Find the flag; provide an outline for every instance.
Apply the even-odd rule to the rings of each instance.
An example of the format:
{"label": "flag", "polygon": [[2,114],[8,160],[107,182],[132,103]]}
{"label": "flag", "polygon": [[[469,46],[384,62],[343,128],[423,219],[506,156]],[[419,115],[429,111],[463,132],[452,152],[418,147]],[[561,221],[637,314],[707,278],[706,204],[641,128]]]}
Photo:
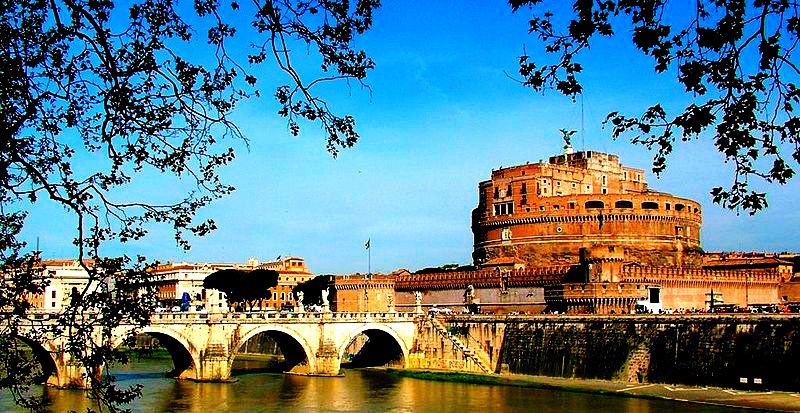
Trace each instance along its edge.
{"label": "flag", "polygon": [[368,251],[370,249],[371,243],[371,239],[368,239],[368,240],[365,245],[365,247]]}

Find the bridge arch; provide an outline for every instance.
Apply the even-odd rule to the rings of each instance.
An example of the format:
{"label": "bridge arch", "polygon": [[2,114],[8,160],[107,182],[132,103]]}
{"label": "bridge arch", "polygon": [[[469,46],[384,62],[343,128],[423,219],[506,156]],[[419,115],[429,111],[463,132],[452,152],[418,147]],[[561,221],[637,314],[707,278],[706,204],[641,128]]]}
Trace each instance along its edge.
{"label": "bridge arch", "polygon": [[292,329],[281,325],[261,325],[250,330],[240,338],[230,350],[230,357],[228,371],[229,375],[233,364],[234,359],[239,353],[241,349],[247,341],[262,333],[267,334],[271,339],[275,340],[284,356],[285,361],[288,365],[287,372],[299,374],[313,374],[317,372],[315,353],[303,335]]}
{"label": "bridge arch", "polygon": [[[365,324],[357,327],[351,332],[340,346],[338,350],[338,355],[340,360],[344,360],[345,352],[348,347],[359,335],[364,334],[371,340],[375,340],[383,354],[390,355],[391,353],[386,353],[386,345],[395,344],[399,350],[399,352],[402,357],[402,367],[406,368],[408,365],[409,350],[397,332],[393,329],[387,326],[379,324]],[[387,357],[386,362],[393,361]]]}
{"label": "bridge arch", "polygon": [[126,335],[132,332],[139,334],[147,334],[157,339],[161,345],[165,347],[172,358],[174,369],[166,374],[169,377],[176,377],[186,379],[196,379],[201,377],[199,369],[199,354],[197,354],[196,347],[182,334],[171,329],[158,326],[149,325],[149,326],[133,329],[129,329],[122,334],[118,335],[112,342],[112,346],[115,348],[122,344]]}
{"label": "bridge arch", "polygon": [[42,343],[38,340],[23,334],[15,335],[15,338],[27,345],[31,350],[35,360],[39,362],[42,370],[40,376],[35,379],[41,384],[48,383],[59,385],[63,383],[58,383],[62,376],[57,359],[52,356],[60,350],[50,343]]}

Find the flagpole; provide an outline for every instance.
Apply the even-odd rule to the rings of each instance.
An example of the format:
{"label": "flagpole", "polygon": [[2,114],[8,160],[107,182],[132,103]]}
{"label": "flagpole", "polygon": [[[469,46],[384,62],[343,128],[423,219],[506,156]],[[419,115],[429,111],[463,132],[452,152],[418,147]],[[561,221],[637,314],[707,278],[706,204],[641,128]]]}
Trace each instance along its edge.
{"label": "flagpole", "polygon": [[368,273],[366,277],[364,278],[368,279],[371,278],[371,238],[368,238],[368,240],[365,246],[368,252]]}

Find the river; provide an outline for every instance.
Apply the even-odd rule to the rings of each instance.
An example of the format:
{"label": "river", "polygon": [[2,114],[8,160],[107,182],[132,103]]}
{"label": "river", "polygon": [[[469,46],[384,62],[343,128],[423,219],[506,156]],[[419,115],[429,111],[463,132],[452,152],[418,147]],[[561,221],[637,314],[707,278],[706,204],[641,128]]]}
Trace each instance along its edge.
{"label": "river", "polygon": [[[170,359],[144,359],[125,366],[116,372],[120,385],[144,384],[144,395],[128,407],[137,412],[190,412],[205,413],[228,412],[485,412],[493,413],[512,412],[643,412],[648,413],[671,412],[728,412],[733,409],[660,400],[639,399],[517,387],[483,385],[430,381],[393,376],[379,370],[346,370],[343,377],[311,377],[258,372],[238,374],[236,383],[200,383],[164,378],[164,372],[172,368]],[[82,392],[42,388],[51,400],[50,410],[54,412],[85,411],[89,405]],[[0,411],[25,411],[14,406],[7,393],[0,397]],[[234,366],[240,368],[259,367],[253,361]]]}

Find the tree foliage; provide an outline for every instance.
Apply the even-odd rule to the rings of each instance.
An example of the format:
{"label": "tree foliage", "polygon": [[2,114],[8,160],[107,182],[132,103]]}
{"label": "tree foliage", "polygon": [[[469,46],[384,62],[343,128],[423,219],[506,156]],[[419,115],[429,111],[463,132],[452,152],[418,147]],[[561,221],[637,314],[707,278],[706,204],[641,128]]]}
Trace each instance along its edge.
{"label": "tree foliage", "polygon": [[303,305],[322,305],[322,291],[332,286],[333,282],[333,276],[327,275],[321,275],[312,278],[304,282],[300,283],[293,288],[293,293],[296,298],[298,292],[303,292]]}
{"label": "tree foliage", "polygon": [[[100,247],[111,240],[123,242],[144,238],[151,223],[171,225],[178,245],[190,248],[186,234],[202,236],[216,229],[213,219],[197,221],[197,210],[234,190],[220,179],[217,171],[235,158],[232,141],[250,142],[229,118],[237,103],[266,91],[275,98],[290,133],[298,135],[302,120],[317,124],[325,131],[326,147],[333,156],[359,139],[352,116],[336,114],[318,92],[325,83],[342,80],[362,83],[374,64],[364,51],[352,47],[353,39],[370,28],[379,0],[256,0],[244,3],[209,0],[135,0],[121,5],[108,0],[23,0],[0,3],[0,257],[5,280],[0,292],[2,309],[0,355],[6,371],[20,374],[0,376],[0,388],[10,388],[19,402],[34,409],[42,402],[24,389],[33,382],[31,371],[16,367],[34,361],[18,350],[20,326],[29,321],[29,297],[42,293],[48,282],[38,256],[20,240],[31,203],[51,202],[61,206],[74,217],[76,258],[88,275],[86,287],[75,296],[46,335],[68,337],[68,351],[89,370],[125,358],[112,347],[111,329],[123,321],[145,326],[156,301],[145,258],[103,258]],[[102,409],[118,410],[118,404],[138,395],[138,388],[118,389],[109,375],[102,379],[90,373],[91,395]],[[178,194],[152,192],[141,199],[123,190],[142,176],[173,176],[194,189]],[[303,77],[293,61],[293,49],[319,57],[318,71]],[[258,77],[270,68],[286,79],[274,85],[263,85]],[[33,343],[43,337],[25,337]]]}
{"label": "tree foliage", "polygon": [[268,299],[271,295],[270,289],[278,285],[279,274],[273,270],[258,269],[251,271],[245,271],[233,269],[226,269],[214,272],[205,278],[203,282],[203,287],[207,289],[215,289],[225,293],[229,304],[236,303],[240,303],[243,308],[252,310],[261,300]]}
{"label": "tree foliage", "polygon": [[545,5],[557,7],[562,3],[537,0],[509,0],[513,10],[528,9],[532,14],[528,28],[543,44],[545,55],[555,59],[534,58],[525,53],[519,60],[523,84],[539,91],[550,88],[574,98],[584,90],[577,76],[585,70],[578,58],[599,37],[609,37],[628,31],[637,50],[653,59],[655,72],[672,75],[691,98],[691,103],[677,113],[670,113],[661,103],[653,103],[636,117],[612,111],[606,118],[614,137],[626,135],[634,142],[655,150],[653,170],[657,175],[666,168],[668,157],[677,141],[686,141],[707,135],[712,137],[716,147],[733,166],[734,180],[727,188],[715,187],[711,192],[714,201],[732,209],[755,213],[767,206],[766,196],[752,187],[752,178],[760,178],[768,182],[783,184],[793,177],[800,158],[800,122],[796,110],[800,97],[797,82],[800,71],[792,56],[800,37],[800,10],[795,3],[783,0],[696,0],[687,10],[684,3],[661,0],[574,0],[571,12],[548,10]]}

